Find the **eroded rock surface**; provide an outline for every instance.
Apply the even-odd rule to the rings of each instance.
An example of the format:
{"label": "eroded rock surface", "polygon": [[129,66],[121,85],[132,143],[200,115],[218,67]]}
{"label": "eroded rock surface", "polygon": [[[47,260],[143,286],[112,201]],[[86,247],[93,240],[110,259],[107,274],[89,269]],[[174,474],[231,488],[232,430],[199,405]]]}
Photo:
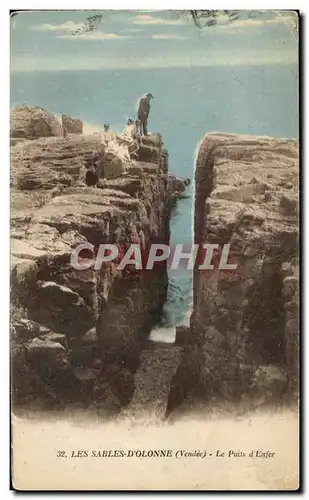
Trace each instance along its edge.
{"label": "eroded rock surface", "polygon": [[63,132],[62,127],[57,118],[44,109],[37,106],[23,106],[21,107],[16,107],[11,110],[11,114],[10,135],[13,140],[13,144],[19,140],[30,139],[36,139],[40,137],[61,136]]}
{"label": "eroded rock surface", "polygon": [[149,342],[147,348],[142,351],[140,366],[135,376],[135,391],[129,405],[123,412],[124,416],[131,418],[140,418],[153,420],[154,419],[163,419],[166,414],[170,384],[179,363],[181,352],[181,348],[174,345],[155,343]]}
{"label": "eroded rock surface", "polygon": [[213,395],[227,399],[233,399],[249,392],[254,380],[258,386],[261,379],[259,367],[275,367],[285,373],[278,386],[282,387],[285,376],[288,381],[284,389],[295,388],[298,370],[298,247],[298,141],[290,140],[222,134],[208,134],[200,145],[196,163],[195,182],[196,191],[194,236],[196,244],[230,244],[230,262],[237,265],[237,270],[223,271],[216,266],[213,270],[199,270],[196,265],[194,273],[194,310],[191,318],[190,333],[181,363],[173,382],[173,388],[170,395],[170,407],[175,407],[189,394],[197,392],[204,398],[209,398]]}
{"label": "eroded rock surface", "polygon": [[80,119],[73,118],[67,115],[62,115],[62,125],[64,132],[65,133],[70,134],[68,133],[77,134],[82,134],[83,132],[83,123]]}
{"label": "eroded rock surface", "polygon": [[[27,404],[35,399],[59,408],[75,400],[84,404],[108,404],[116,411],[129,402],[134,390],[134,374],[138,366],[141,347],[166,300],[167,276],[165,265],[154,271],[118,270],[115,262],[97,269],[75,270],[70,263],[70,255],[77,244],[89,241],[96,249],[101,242],[122,245],[136,243],[146,247],[153,241],[169,243],[169,212],[167,167],[162,148],[162,141],[159,135],[148,136],[143,144],[142,161],[127,160],[121,176],[106,176],[110,165],[118,161],[117,151],[106,154],[107,144],[101,136],[69,134],[65,137],[46,137],[17,144],[11,150],[11,258],[13,402]],[[85,187],[86,164],[94,161],[101,177],[99,188]]]}

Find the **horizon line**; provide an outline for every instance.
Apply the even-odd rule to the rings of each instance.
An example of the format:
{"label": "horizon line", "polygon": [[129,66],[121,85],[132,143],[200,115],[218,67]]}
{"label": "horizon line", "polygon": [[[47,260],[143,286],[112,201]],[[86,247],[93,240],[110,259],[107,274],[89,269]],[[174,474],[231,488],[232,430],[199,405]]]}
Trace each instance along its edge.
{"label": "horizon line", "polygon": [[10,70],[10,75],[17,73],[42,73],[59,72],[63,72],[98,71],[113,71],[117,70],[122,71],[136,71],[158,69],[164,70],[185,69],[189,70],[192,68],[247,68],[255,67],[276,66],[286,66],[293,65],[298,66],[299,62],[298,60],[294,61],[270,61],[265,63],[259,62],[252,64],[247,65],[245,64],[207,64],[197,65],[193,64],[189,66],[182,65],[176,66],[158,66],[134,67],[122,67],[92,68],[74,68],[70,69],[66,68],[60,69],[29,69],[31,70],[23,69],[16,69]]}

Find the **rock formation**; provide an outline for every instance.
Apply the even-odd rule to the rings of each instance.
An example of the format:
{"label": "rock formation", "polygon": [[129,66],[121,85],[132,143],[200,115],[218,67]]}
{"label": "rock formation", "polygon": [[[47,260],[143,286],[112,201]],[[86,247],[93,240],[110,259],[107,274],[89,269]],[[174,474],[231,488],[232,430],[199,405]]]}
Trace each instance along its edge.
{"label": "rock formation", "polygon": [[[167,165],[162,151],[162,141],[159,135],[148,136],[143,142],[142,161],[128,161],[125,166],[125,175],[108,178],[110,158],[117,161],[117,154],[105,155],[106,146],[99,136],[70,134],[66,137],[49,137],[26,141],[11,148],[11,267],[13,403],[32,405],[35,400],[55,407],[78,401],[84,404],[108,405],[116,411],[129,402],[134,390],[134,374],[139,362],[140,350],[166,299],[167,277],[165,264],[154,271],[118,270],[116,264],[105,265],[98,271],[92,267],[82,271],[74,269],[69,262],[72,250],[77,244],[88,241],[97,248],[100,243],[141,243],[147,246],[153,241],[169,243],[169,215]],[[102,176],[99,188],[85,187],[85,165],[90,161],[95,161]]]}
{"label": "rock formation", "polygon": [[207,243],[220,244],[230,244],[230,263],[238,265],[236,270],[224,271],[215,266],[213,270],[198,270],[198,262],[194,271],[194,309],[191,319],[190,330],[180,365],[174,378],[169,400],[170,411],[193,394],[204,399],[215,397],[230,401],[252,393],[269,393],[269,397],[282,399],[283,391],[297,393],[298,352],[298,143],[294,140],[244,136],[217,133],[206,135],[200,146],[196,162],[194,242],[201,246]]}
{"label": "rock formation", "polygon": [[21,107],[16,107],[11,110],[11,121],[10,126],[11,146],[26,139],[36,139],[41,137],[60,136],[63,134],[62,127],[57,118],[44,109],[37,106],[25,106]]}
{"label": "rock formation", "polygon": [[[128,268],[119,270],[114,262],[96,269],[75,270],[70,263],[71,253],[78,243],[91,242],[96,249],[100,243],[137,244],[146,247],[153,242],[168,243],[171,200],[184,193],[185,185],[168,174],[168,156],[159,133],[144,137],[134,160],[130,159],[128,151],[115,134],[107,141],[104,135],[48,133],[39,127],[41,138],[30,134],[28,125],[19,126],[17,110],[11,136],[24,140],[11,148],[11,259],[12,317],[11,328],[13,403],[31,406],[36,401],[55,409],[76,402],[130,415],[146,411],[163,418],[168,398],[167,415],[182,403],[219,399],[227,402],[244,401],[244,397],[264,403],[274,400],[282,402],[286,395],[298,397],[298,143],[291,140],[209,133],[201,143],[196,161],[194,241],[201,248],[205,243],[230,244],[230,263],[236,264],[236,270],[199,270],[197,261],[194,271],[194,305],[189,328],[183,325],[176,328],[176,345],[164,346],[147,341],[148,334],[161,313],[167,291],[167,276],[165,264],[152,271],[143,272]],[[85,187],[85,172],[88,164],[95,165],[100,178],[98,187]]]}
{"label": "rock formation", "polygon": [[82,134],[83,132],[83,123],[81,120],[72,118],[72,117],[63,114],[62,117],[62,127],[64,131],[68,134]]}
{"label": "rock formation", "polygon": [[184,179],[177,177],[173,174],[169,174],[168,178],[169,182],[169,188],[171,200],[173,202],[177,201],[178,199],[185,198],[187,197],[186,192],[186,186],[189,185],[190,180],[188,179]]}

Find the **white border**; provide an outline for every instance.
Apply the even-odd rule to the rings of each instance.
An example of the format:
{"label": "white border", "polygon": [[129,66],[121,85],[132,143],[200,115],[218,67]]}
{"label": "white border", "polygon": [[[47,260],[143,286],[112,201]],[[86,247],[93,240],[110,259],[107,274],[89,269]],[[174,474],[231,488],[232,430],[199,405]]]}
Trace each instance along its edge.
{"label": "white border", "polygon": [[[1,365],[2,370],[1,383],[2,387],[1,438],[0,490],[4,499],[14,494],[8,491],[10,462],[9,451],[9,367],[8,361],[9,345],[8,335],[9,311],[9,198],[9,57],[9,20],[8,9],[13,7],[10,2],[5,1],[0,5],[1,41],[2,62],[1,89],[1,96],[3,103],[1,110],[1,129],[0,133],[2,158],[1,175],[1,188],[0,201],[1,205],[0,230],[2,244],[1,259],[1,298],[0,302],[1,312]],[[181,0],[132,0],[128,3],[122,0],[114,0],[110,1],[94,0],[88,3],[83,0],[62,0],[44,1],[31,0],[27,2],[19,1],[17,7],[24,9],[55,10],[80,10],[148,9],[159,10],[174,9],[178,10],[192,8],[190,4]],[[288,10],[298,8],[302,14],[306,14],[308,10],[307,3],[303,0],[299,1],[297,6],[286,0],[265,0],[246,2],[238,0],[234,2],[223,0],[208,0],[207,9],[276,10]],[[309,195],[307,170],[308,166],[303,152],[303,162],[302,166],[303,176],[303,200],[304,204],[303,219],[303,239],[304,243],[303,258],[307,257],[308,245],[309,205],[307,201]],[[306,322],[304,322],[303,327],[302,346],[304,363],[305,379],[307,383],[308,371],[306,367],[308,360],[309,362]],[[308,47],[308,32],[303,34],[305,61]],[[303,146],[309,144],[308,130],[305,126],[303,138]],[[205,8],[205,1],[194,1],[194,9]],[[306,488],[305,479],[308,475],[308,459],[303,470],[303,483]],[[307,269],[305,268],[304,279],[304,292],[308,281]],[[303,306],[304,312],[308,310],[307,294]],[[304,122],[307,116],[308,108],[308,100],[306,100]],[[308,387],[306,383],[304,395],[308,397]],[[307,432],[304,452],[308,449]],[[31,497],[40,498],[41,494],[27,495]],[[307,71],[304,71],[304,80],[307,81]],[[216,497],[225,495],[221,493],[216,493]],[[267,498],[271,493],[263,494]],[[207,493],[208,497],[215,494]],[[305,84],[302,91],[305,92]]]}

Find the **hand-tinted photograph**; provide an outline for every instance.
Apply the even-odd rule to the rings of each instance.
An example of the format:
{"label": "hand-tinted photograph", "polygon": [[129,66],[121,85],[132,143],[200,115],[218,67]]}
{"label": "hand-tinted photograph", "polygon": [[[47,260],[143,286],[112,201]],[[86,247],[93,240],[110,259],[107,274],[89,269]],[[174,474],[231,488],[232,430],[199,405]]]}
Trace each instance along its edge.
{"label": "hand-tinted photograph", "polygon": [[299,72],[299,15],[297,11],[192,10],[118,10],[28,10],[10,12],[10,348],[11,370],[12,488],[16,490],[67,491],[163,490],[216,491],[296,491],[299,487]]}

